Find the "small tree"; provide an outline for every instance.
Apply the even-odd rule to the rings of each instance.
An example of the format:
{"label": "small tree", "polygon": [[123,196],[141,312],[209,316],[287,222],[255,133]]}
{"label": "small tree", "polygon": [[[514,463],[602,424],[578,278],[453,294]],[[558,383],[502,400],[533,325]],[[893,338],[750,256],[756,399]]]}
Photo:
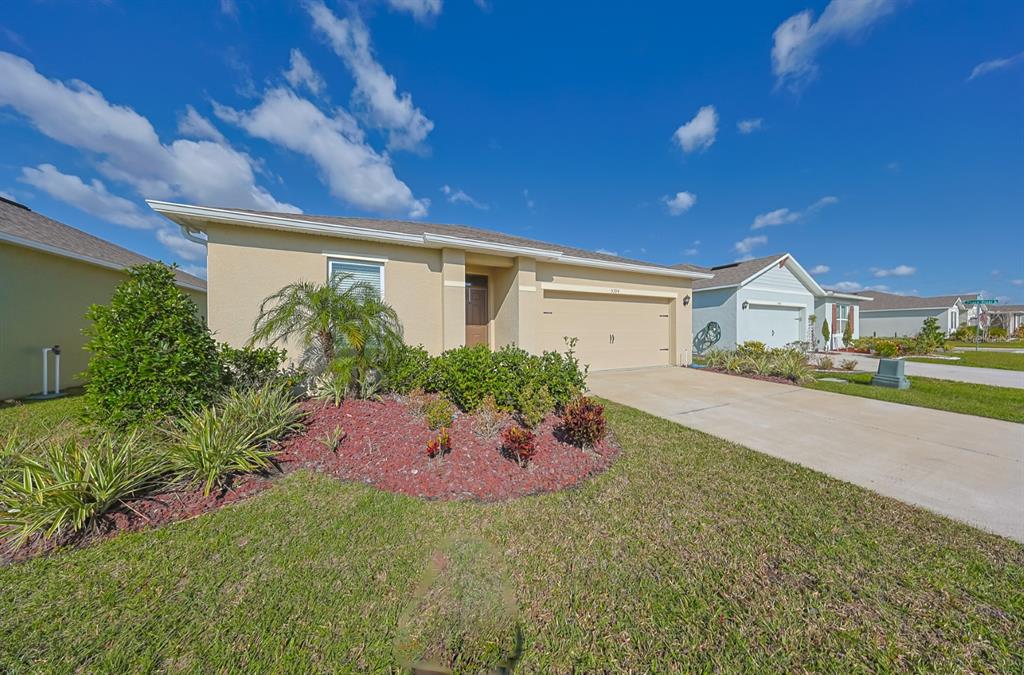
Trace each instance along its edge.
{"label": "small tree", "polygon": [[817,350],[816,345],[817,336],[816,331],[816,326],[817,316],[814,314],[810,314],[808,318],[809,326],[810,330],[809,331],[812,352]]}
{"label": "small tree", "polygon": [[921,330],[916,338],[917,346],[921,351],[926,352],[939,348],[944,344],[945,338],[936,317],[929,317],[924,320]]}
{"label": "small tree", "polygon": [[198,313],[195,303],[175,285],[173,269],[159,263],[150,263],[127,269],[128,278],[116,288],[108,305],[91,305],[85,317],[93,322],[83,331],[88,340],[84,348],[92,354],[83,377],[86,381],[85,418],[111,427],[122,427],[153,420],[208,403],[219,393],[222,374],[216,344]]}
{"label": "small tree", "polygon": [[821,332],[823,340],[823,349],[828,350],[829,342],[831,334],[828,321],[824,320],[822,323]]}
{"label": "small tree", "polygon": [[[844,347],[848,347],[852,343],[853,339],[853,330],[852,321],[847,321],[842,334],[842,339]],[[850,310],[851,314],[852,316],[852,310]]]}

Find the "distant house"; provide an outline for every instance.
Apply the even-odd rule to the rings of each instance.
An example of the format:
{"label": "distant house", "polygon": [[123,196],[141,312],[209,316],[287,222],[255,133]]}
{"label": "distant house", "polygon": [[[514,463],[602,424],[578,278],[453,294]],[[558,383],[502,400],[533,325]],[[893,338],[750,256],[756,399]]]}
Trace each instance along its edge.
{"label": "distant house", "polygon": [[[714,347],[730,350],[746,341],[760,341],[771,347],[779,347],[793,343],[813,343],[822,347],[821,324],[828,320],[831,333],[828,349],[842,346],[842,335],[849,323],[854,339],[861,334],[858,318],[860,303],[867,301],[860,296],[827,290],[821,287],[791,254],[785,253],[707,268],[687,264],[677,265],[678,268],[712,274],[714,278],[694,280],[693,330],[696,335],[714,321],[720,328],[721,337]],[[817,319],[812,327],[810,321],[812,314]]]}
{"label": "distant house", "polygon": [[[28,395],[42,390],[42,348],[57,345],[61,347],[61,388],[80,384],[78,376],[86,366],[88,355],[83,349],[85,339],[81,331],[88,323],[84,316],[90,304],[108,302],[116,285],[125,278],[122,269],[153,260],[41,215],[16,202],[0,197],[0,400]],[[176,269],[176,282],[195,301],[204,317],[206,310],[206,282]],[[54,383],[51,364],[49,387]]]}
{"label": "distant house", "polygon": [[939,327],[946,335],[950,335],[962,325],[968,325],[971,310],[963,301],[977,298],[977,294],[967,294],[925,297],[892,294],[878,291],[861,291],[857,295],[873,300],[870,305],[862,310],[861,334],[866,336],[889,337],[907,337],[916,335],[921,329],[925,318],[933,317],[937,319]]}
{"label": "distant house", "polygon": [[1024,326],[1024,305],[994,305],[986,307],[987,314],[989,315],[990,327],[998,326],[1006,329],[1008,334],[1012,335],[1019,329]]}

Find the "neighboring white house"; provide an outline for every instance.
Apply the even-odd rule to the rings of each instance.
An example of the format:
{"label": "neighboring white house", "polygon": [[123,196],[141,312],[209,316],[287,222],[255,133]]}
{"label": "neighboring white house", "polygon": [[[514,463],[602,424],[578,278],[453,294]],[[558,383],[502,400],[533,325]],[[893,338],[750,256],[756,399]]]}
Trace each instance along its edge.
{"label": "neighboring white house", "polygon": [[[860,333],[858,314],[863,297],[824,290],[790,254],[780,254],[708,268],[682,264],[679,268],[711,273],[714,278],[695,280],[694,285],[693,332],[699,341],[700,331],[713,322],[720,327],[721,337],[714,348],[732,349],[746,341],[760,341],[772,348],[794,343],[811,344],[812,340],[818,347],[822,347],[821,324],[827,320],[832,331],[829,348],[841,347],[842,334],[849,322],[855,339]],[[817,318],[813,327],[809,324],[812,314]]]}
{"label": "neighboring white house", "polygon": [[977,294],[970,294],[924,297],[886,293],[878,291],[862,291],[856,294],[872,301],[871,305],[862,309],[861,334],[865,336],[884,337],[908,337],[916,335],[922,328],[924,320],[930,317],[937,318],[940,329],[949,336],[962,325],[968,325],[969,308],[963,301],[977,298]]}
{"label": "neighboring white house", "polygon": [[999,326],[1007,330],[1008,334],[1012,335],[1024,325],[1024,305],[995,305],[986,307],[989,316],[990,326]]}

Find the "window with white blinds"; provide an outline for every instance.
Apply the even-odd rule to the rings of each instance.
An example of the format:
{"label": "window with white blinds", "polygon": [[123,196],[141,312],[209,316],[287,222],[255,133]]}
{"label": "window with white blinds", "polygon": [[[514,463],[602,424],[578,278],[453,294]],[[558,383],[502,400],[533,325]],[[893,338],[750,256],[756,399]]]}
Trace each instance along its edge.
{"label": "window with white blinds", "polygon": [[341,260],[330,260],[330,276],[339,286],[343,290],[347,290],[357,283],[363,283],[373,288],[379,298],[383,298],[383,263]]}

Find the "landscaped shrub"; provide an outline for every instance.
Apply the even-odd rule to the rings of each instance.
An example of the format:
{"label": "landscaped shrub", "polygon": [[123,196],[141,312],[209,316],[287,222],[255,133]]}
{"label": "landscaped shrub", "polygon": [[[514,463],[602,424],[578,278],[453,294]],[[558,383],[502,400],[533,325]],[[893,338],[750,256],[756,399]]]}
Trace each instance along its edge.
{"label": "landscaped shrub", "polygon": [[38,447],[16,447],[12,440],[5,444],[6,459],[0,469],[0,534],[16,549],[37,534],[48,538],[56,535],[79,532],[95,523],[97,518],[130,499],[153,487],[169,467],[165,459],[157,453],[138,430],[120,435],[104,434],[87,443],[74,438]]}
{"label": "landscaped shrub", "polygon": [[271,347],[259,348],[249,346],[239,349],[222,342],[218,348],[223,374],[225,388],[245,389],[262,386],[281,377],[280,369],[286,357],[285,350]]}
{"label": "landscaped shrub", "polygon": [[555,401],[546,386],[530,383],[522,389],[517,397],[517,407],[521,419],[525,426],[531,429],[535,428],[542,422],[546,415],[555,409]]}
{"label": "landscaped shrub", "polygon": [[430,429],[437,429],[451,426],[456,411],[454,406],[448,399],[443,396],[438,396],[430,399],[424,404],[422,410],[426,423]]}
{"label": "landscaped shrub", "polygon": [[830,328],[828,320],[823,320],[821,328],[821,332],[823,340],[823,347],[826,351],[830,348],[829,343],[830,338],[831,334]]}
{"label": "landscaped shrub", "polygon": [[451,451],[451,446],[450,435],[447,427],[442,426],[436,435],[429,439],[426,448],[426,453],[428,457],[432,459],[447,454]]}
{"label": "landscaped shrub", "polygon": [[90,420],[112,427],[121,427],[158,419],[207,404],[219,393],[222,375],[216,344],[198,313],[194,302],[175,285],[172,269],[157,262],[127,269],[128,278],[116,288],[109,304],[91,306],[86,316],[92,323],[83,330],[88,339],[85,349],[92,353],[83,378],[87,381],[83,414]]}
{"label": "landscaped shrub", "polygon": [[[813,369],[808,360],[807,354],[803,350],[792,348],[776,348],[767,350],[764,354],[748,353],[742,355],[739,351],[711,350],[705,357],[706,365],[710,368],[741,374],[781,377],[799,383],[809,379]],[[822,357],[830,364],[828,357]]]}
{"label": "landscaped shrub", "polygon": [[817,368],[823,370],[830,370],[834,369],[834,363],[832,358],[827,356],[823,355],[818,357],[817,362]]}
{"label": "landscaped shrub", "polygon": [[921,329],[914,340],[914,349],[916,353],[927,354],[943,347],[945,340],[942,330],[939,328],[938,321],[935,317],[928,317],[924,321]]}
{"label": "landscaped shrub", "polygon": [[340,406],[349,391],[351,383],[349,373],[344,368],[340,371],[332,367],[328,367],[314,379],[310,391],[311,397],[336,407]]}
{"label": "landscaped shrub", "polygon": [[177,421],[172,433],[169,456],[173,468],[179,475],[195,484],[203,486],[204,495],[210,494],[214,487],[223,487],[233,474],[264,470],[270,466],[270,459],[276,453],[271,444],[301,427],[301,409],[281,386],[267,385],[260,389],[244,392],[232,391],[217,404],[198,411],[187,411]]}
{"label": "landscaped shrub", "polygon": [[414,390],[423,388],[431,365],[431,358],[425,349],[421,346],[412,346],[405,345],[400,349],[396,350],[382,366],[382,375],[385,388],[399,394],[407,394]]}
{"label": "landscaped shrub", "polygon": [[767,351],[767,347],[764,342],[753,340],[748,340],[739,345],[736,351],[744,355],[764,355]]}
{"label": "landscaped shrub", "polygon": [[798,384],[812,379],[812,368],[805,353],[794,349],[779,349],[772,351],[773,364],[771,374],[775,376],[782,377]]}
{"label": "landscaped shrub", "polygon": [[840,368],[847,371],[851,371],[855,370],[858,364],[857,360],[851,359],[844,359],[839,363]]}
{"label": "landscaped shrub", "polygon": [[1005,339],[1009,336],[1005,327],[999,326],[993,326],[988,331],[988,337],[991,339]]}
{"label": "landscaped shrub", "polygon": [[1015,331],[1013,337],[1018,340],[1024,340],[1024,325],[1020,325]]}
{"label": "landscaped shrub", "polygon": [[978,333],[978,326],[973,326],[965,325],[957,328],[953,336],[955,340],[973,342],[976,340]]}
{"label": "landscaped shrub", "polygon": [[899,355],[901,350],[899,342],[892,340],[878,340],[874,346],[874,353],[881,358],[894,358]]}
{"label": "landscaped shrub", "polygon": [[536,438],[533,431],[516,425],[506,427],[502,434],[502,450],[505,455],[515,461],[522,467],[526,466],[536,453]]}
{"label": "landscaped shrub", "polygon": [[[851,322],[847,321],[842,334],[842,342],[844,347],[848,347],[852,344],[853,338],[853,326]],[[850,311],[853,312],[852,308]]]}
{"label": "landscaped shrub", "polygon": [[592,399],[584,396],[576,399],[565,406],[561,414],[561,423],[562,433],[569,442],[584,449],[593,447],[606,434],[606,423],[603,407]]}
{"label": "landscaped shrub", "polygon": [[479,436],[486,439],[494,438],[506,424],[509,416],[507,411],[498,406],[493,395],[487,395],[473,414],[474,431]]}

